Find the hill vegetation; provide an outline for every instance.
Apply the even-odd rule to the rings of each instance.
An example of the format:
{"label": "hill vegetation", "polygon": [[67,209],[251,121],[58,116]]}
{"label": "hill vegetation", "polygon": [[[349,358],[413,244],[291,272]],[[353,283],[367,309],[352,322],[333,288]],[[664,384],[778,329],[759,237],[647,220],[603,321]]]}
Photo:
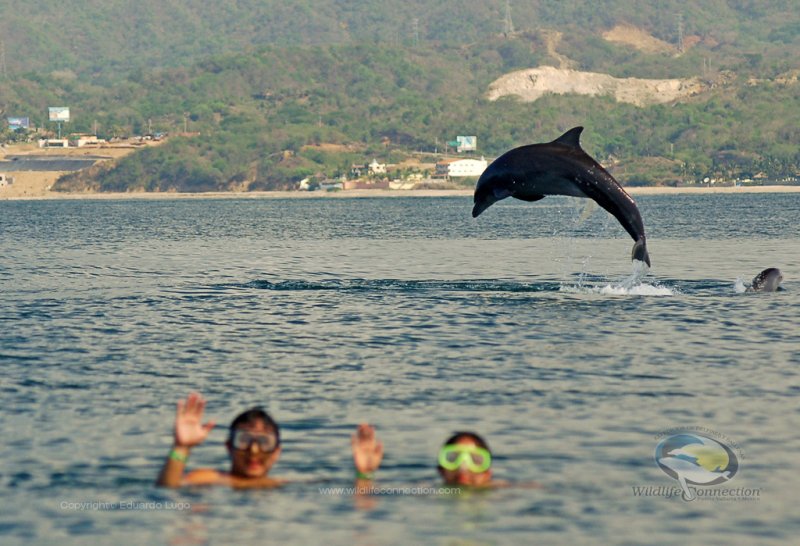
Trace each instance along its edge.
{"label": "hill vegetation", "polygon": [[[800,168],[800,84],[800,16],[789,0],[756,9],[747,1],[713,1],[691,6],[665,0],[647,8],[628,0],[603,2],[603,9],[575,2],[511,2],[514,32],[502,34],[504,2],[461,1],[457,15],[445,6],[423,2],[280,2],[248,0],[199,4],[185,0],[93,3],[65,0],[57,10],[40,0],[18,4],[0,0],[0,32],[6,63],[0,55],[0,116],[30,116],[35,124],[46,127],[46,106],[71,106],[71,131],[97,131],[105,138],[159,131],[174,135],[187,129],[199,136],[172,137],[167,144],[135,153],[117,164],[66,177],[58,185],[63,189],[182,191],[292,188],[303,177],[346,175],[351,163],[374,157],[395,161],[420,152],[436,155],[457,134],[478,134],[479,152],[489,157],[523,143],[550,140],[574,125],[585,125],[584,148],[612,166],[624,182],[643,184],[712,177],[795,176]],[[606,73],[616,78],[697,79],[706,91],[677,101],[640,107],[605,97],[547,94],[529,104],[511,96],[488,101],[489,84],[511,71],[568,63],[576,70]],[[673,48],[636,47],[637,40]],[[602,36],[614,28],[613,41]],[[22,63],[21,48],[30,52]]]}

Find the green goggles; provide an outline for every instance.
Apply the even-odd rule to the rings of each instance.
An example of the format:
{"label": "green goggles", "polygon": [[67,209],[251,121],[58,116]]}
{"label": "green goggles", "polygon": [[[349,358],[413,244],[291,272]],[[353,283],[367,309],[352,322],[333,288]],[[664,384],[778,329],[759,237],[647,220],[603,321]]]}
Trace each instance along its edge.
{"label": "green goggles", "polygon": [[249,450],[254,443],[259,447],[260,452],[273,452],[278,446],[278,440],[276,436],[272,434],[266,434],[252,433],[248,431],[236,429],[232,432],[230,438],[230,442],[234,449],[241,450]]}
{"label": "green goggles", "polygon": [[464,463],[471,472],[478,473],[487,471],[491,465],[491,455],[488,450],[477,446],[454,444],[443,446],[440,452],[438,460],[440,466],[447,470],[453,471],[459,469]]}

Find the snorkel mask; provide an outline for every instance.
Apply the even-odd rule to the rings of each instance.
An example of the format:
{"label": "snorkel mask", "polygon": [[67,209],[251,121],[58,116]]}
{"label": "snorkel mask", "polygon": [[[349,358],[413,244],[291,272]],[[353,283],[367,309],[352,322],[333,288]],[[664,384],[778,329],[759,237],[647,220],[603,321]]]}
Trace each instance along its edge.
{"label": "snorkel mask", "polygon": [[459,469],[464,463],[472,473],[481,473],[486,471],[490,468],[492,460],[490,452],[487,449],[472,445],[452,444],[445,446],[440,450],[438,460],[439,465],[446,470],[453,471]]}

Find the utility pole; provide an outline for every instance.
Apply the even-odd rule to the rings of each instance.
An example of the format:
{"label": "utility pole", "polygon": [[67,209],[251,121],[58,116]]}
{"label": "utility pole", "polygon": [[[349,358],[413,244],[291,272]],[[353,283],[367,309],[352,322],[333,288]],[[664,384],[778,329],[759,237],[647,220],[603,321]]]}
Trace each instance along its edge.
{"label": "utility pole", "polygon": [[683,34],[683,27],[682,14],[678,12],[677,16],[678,34],[678,49],[679,53],[684,53]]}
{"label": "utility pole", "polygon": [[5,46],[4,41],[0,41],[0,72],[5,80],[7,77],[7,70],[6,59]]}
{"label": "utility pole", "polygon": [[513,21],[512,23],[510,0],[506,0],[505,6],[504,29],[504,33],[507,37],[514,33]]}
{"label": "utility pole", "polygon": [[413,45],[418,47],[419,43],[419,19],[415,17],[412,21],[413,35]]}

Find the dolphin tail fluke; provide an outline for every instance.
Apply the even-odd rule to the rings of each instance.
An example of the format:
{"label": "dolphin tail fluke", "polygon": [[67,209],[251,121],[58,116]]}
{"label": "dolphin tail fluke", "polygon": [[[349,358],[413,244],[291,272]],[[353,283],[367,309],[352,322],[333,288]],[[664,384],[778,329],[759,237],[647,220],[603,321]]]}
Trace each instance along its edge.
{"label": "dolphin tail fluke", "polygon": [[649,268],[651,264],[644,237],[640,237],[635,243],[632,250],[632,260],[637,260],[646,263]]}

